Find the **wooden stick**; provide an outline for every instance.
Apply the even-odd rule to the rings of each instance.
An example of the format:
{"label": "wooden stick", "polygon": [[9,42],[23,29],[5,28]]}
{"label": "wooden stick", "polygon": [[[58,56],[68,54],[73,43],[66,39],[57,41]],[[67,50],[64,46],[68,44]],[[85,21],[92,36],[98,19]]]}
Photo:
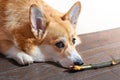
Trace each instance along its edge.
{"label": "wooden stick", "polygon": [[120,59],[115,59],[117,60],[113,59],[112,61],[104,62],[96,64],[92,64],[84,65],[79,66],[79,65],[70,66],[70,68],[69,69],[74,71],[78,71],[90,69],[96,69],[106,67],[113,66],[119,64],[120,64]]}

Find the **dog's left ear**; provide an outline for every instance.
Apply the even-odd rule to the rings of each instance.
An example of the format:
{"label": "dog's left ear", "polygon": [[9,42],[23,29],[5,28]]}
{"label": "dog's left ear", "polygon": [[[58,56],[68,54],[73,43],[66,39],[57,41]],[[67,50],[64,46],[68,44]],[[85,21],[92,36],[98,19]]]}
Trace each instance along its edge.
{"label": "dog's left ear", "polygon": [[70,20],[70,21],[74,27],[76,26],[77,22],[81,9],[81,3],[79,1],[75,3],[70,9],[62,18],[64,20]]}

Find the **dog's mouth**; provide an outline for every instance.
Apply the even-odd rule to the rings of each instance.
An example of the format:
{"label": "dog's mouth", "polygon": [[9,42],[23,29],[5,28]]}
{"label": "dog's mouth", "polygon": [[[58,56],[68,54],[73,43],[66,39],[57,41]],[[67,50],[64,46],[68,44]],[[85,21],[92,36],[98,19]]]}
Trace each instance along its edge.
{"label": "dog's mouth", "polygon": [[61,60],[56,62],[56,63],[65,68],[69,68],[70,66],[79,65],[83,65],[84,64],[82,60],[76,60],[75,62],[68,59],[63,59]]}

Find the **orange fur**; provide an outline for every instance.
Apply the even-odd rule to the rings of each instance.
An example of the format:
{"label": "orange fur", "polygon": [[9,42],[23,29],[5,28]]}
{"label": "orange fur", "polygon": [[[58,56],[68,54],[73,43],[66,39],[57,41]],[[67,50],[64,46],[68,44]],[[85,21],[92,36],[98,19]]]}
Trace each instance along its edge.
{"label": "orange fur", "polygon": [[[71,24],[68,18],[69,11],[66,15],[68,16],[66,16],[62,13],[61,13],[47,5],[43,0],[0,0],[0,37],[0,53],[1,51],[4,55],[8,49],[14,45],[21,50],[25,52],[30,55],[34,53],[34,50],[35,46],[44,45],[49,45],[53,46],[54,49],[65,57],[69,55],[70,55],[67,51],[65,54],[65,52],[69,45],[75,50],[73,43],[71,41],[72,36],[76,37],[78,39],[77,35],[76,34],[75,30]],[[47,23],[45,27],[44,37],[42,37],[36,38],[32,31],[31,30],[31,23],[29,17],[30,19],[30,9],[33,4],[40,8],[45,17],[47,21]],[[64,49],[60,49],[56,48],[55,44],[60,37],[64,37],[68,40],[66,40],[66,45]]]}
{"label": "orange fur", "polygon": [[[4,31],[8,32],[6,30],[6,28],[12,32],[12,36],[15,36],[16,37],[16,41],[21,43],[17,43],[21,46],[21,49],[23,46],[23,50],[25,46],[26,48],[26,45],[23,45],[26,41],[25,39],[30,38],[28,37],[33,37],[33,33],[32,35],[30,28],[29,15],[29,10],[31,5],[34,4],[38,5],[39,7],[43,7],[41,8],[45,10],[43,10],[47,18],[48,21],[50,19],[51,20],[54,15],[56,11],[55,11],[48,6],[41,0],[37,1],[39,0],[15,0],[16,1],[10,0],[0,0],[0,12],[1,10],[2,14],[0,14],[0,27],[2,27],[0,30],[2,35],[2,32],[2,31],[4,27]],[[29,44],[27,44],[27,45],[31,44],[30,39],[26,42],[29,42]],[[6,36],[4,33],[4,36],[0,38],[0,39],[4,39],[2,38],[5,37]],[[49,10],[51,12],[47,13],[45,13]],[[56,17],[55,19],[57,20]]]}

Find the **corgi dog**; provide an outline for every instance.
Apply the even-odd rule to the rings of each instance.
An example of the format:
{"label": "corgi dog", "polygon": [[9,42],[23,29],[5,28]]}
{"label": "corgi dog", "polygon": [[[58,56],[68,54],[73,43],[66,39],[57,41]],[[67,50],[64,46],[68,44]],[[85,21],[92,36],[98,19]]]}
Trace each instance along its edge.
{"label": "corgi dog", "polygon": [[67,67],[75,64],[82,65],[83,63],[83,61],[81,57],[77,51],[76,52],[75,46],[81,43],[81,42],[75,30],[76,28],[78,17],[80,13],[81,9],[81,5],[79,1],[76,2],[66,13],[62,13],[56,10],[45,3],[44,0],[0,0],[0,53],[4,55],[8,58],[10,58],[16,61],[18,64],[23,65],[30,64],[34,62],[40,62],[51,61],[60,63],[62,66]]}

